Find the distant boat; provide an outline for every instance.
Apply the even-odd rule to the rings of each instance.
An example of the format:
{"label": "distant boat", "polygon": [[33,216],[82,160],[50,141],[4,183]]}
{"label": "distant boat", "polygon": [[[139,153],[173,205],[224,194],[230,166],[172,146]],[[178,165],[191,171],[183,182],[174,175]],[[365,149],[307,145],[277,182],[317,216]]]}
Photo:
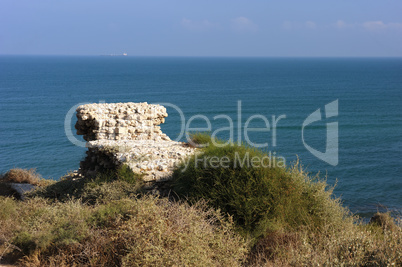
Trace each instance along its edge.
{"label": "distant boat", "polygon": [[122,53],[124,54],[115,54],[101,55],[104,56],[128,56],[128,54],[126,53]]}

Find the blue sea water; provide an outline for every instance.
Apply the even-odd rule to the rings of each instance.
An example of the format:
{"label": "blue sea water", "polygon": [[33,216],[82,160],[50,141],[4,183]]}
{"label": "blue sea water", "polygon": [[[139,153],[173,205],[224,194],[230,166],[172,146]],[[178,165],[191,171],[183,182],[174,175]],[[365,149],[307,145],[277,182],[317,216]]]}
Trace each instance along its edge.
{"label": "blue sea water", "polygon": [[[368,216],[379,209],[402,211],[402,58],[202,58],[124,57],[0,56],[0,173],[14,167],[34,168],[45,177],[56,179],[71,170],[78,169],[79,161],[85,157],[85,149],[71,144],[65,133],[65,119],[69,110],[79,103],[126,102],[170,103],[182,111],[184,116],[183,122],[177,109],[168,106],[169,116],[161,129],[173,139],[180,136],[182,123],[187,123],[193,115],[203,115],[211,121],[212,131],[229,126],[228,119],[213,118],[217,115],[226,115],[233,119],[233,139],[245,141],[244,131],[238,136],[238,119],[241,112],[240,125],[244,127],[247,119],[256,114],[266,117],[271,126],[270,131],[249,132],[250,140],[255,143],[269,143],[265,150],[285,158],[288,166],[298,158],[308,171],[314,174],[318,172],[332,185],[337,184],[334,191],[353,212]],[[326,123],[338,122],[339,132],[339,164],[333,166],[317,158],[309,152],[303,143],[301,134],[303,121],[320,107],[324,118],[306,127],[304,134],[305,143],[324,153],[326,144]],[[338,116],[325,119],[325,105],[338,99]],[[207,127],[205,120],[199,117],[191,122],[190,127]],[[257,128],[266,127],[262,119],[254,119],[249,126]],[[277,122],[276,133],[272,130],[273,116],[277,118],[282,115],[286,116]],[[221,131],[218,136],[229,139],[230,131]],[[75,117],[69,123],[74,129]]]}

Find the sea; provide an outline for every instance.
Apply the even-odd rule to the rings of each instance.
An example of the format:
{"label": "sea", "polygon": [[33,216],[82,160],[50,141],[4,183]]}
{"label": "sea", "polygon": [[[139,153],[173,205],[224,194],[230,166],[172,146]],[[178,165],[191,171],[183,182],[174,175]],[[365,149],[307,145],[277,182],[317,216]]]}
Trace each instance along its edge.
{"label": "sea", "polygon": [[334,193],[354,213],[368,219],[375,211],[389,211],[402,214],[402,58],[278,58],[158,57],[104,56],[1,56],[0,57],[0,174],[12,168],[34,168],[46,179],[58,179],[70,171],[77,170],[80,162],[86,155],[82,137],[75,134],[74,126],[76,121],[74,112],[77,105],[89,103],[144,102],[164,105],[169,115],[161,128],[171,139],[184,141],[188,132],[208,132],[220,138],[255,146],[283,160],[290,168],[297,160],[312,177],[317,175],[331,186],[335,186]]}

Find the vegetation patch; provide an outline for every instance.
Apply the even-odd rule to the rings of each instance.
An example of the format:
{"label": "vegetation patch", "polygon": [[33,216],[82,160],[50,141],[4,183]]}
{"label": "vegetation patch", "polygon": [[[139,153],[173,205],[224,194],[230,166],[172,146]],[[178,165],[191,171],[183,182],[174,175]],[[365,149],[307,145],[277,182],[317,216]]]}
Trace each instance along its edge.
{"label": "vegetation patch", "polygon": [[[102,172],[94,178],[64,178],[57,182],[53,181],[31,193],[22,202],[10,197],[0,197],[0,264],[13,264],[21,266],[402,266],[402,227],[388,213],[378,213],[366,225],[350,214],[332,194],[332,190],[323,179],[305,173],[298,163],[289,167],[256,165],[259,161],[252,158],[267,158],[266,154],[249,147],[216,140],[212,141],[209,136],[197,135],[194,139],[194,145],[204,144],[197,154],[182,163],[174,173],[173,188],[180,201],[147,194],[143,189],[142,177],[126,167]],[[223,162],[215,159],[226,158]]]}
{"label": "vegetation patch", "polygon": [[193,206],[183,203],[172,203],[167,200],[149,196],[135,199],[128,198],[95,205],[85,205],[79,199],[49,204],[48,200],[36,197],[24,202],[17,202],[9,198],[0,198],[0,256],[4,262],[27,266],[166,266],[186,266],[191,265],[214,266],[238,266],[244,261],[247,250],[247,243],[233,231],[233,225],[226,221],[220,214],[201,203]]}
{"label": "vegetation patch", "polygon": [[27,169],[15,168],[10,170],[4,174],[2,176],[1,182],[8,183],[25,183],[35,185],[42,185],[46,184],[46,180],[45,180],[37,173],[35,169]]}
{"label": "vegetation patch", "polygon": [[46,187],[40,188],[29,195],[36,196],[53,200],[66,201],[72,198],[81,199],[81,201],[93,204],[97,202],[106,202],[112,200],[116,200],[136,195],[141,192],[143,183],[141,174],[134,173],[128,166],[123,165],[123,166],[115,170],[108,170],[97,174],[97,176],[93,178],[77,178],[67,177]]}
{"label": "vegetation patch", "polygon": [[195,142],[202,140],[206,145],[201,154],[197,154],[187,161],[182,163],[174,173],[173,177],[174,185],[174,190],[178,195],[191,201],[197,201],[204,198],[213,207],[233,216],[235,223],[246,236],[253,238],[258,238],[265,235],[269,231],[298,229],[307,226],[317,230],[329,225],[338,229],[342,227],[342,222],[347,216],[347,210],[342,207],[338,199],[332,198],[332,191],[325,182],[317,177],[312,178],[296,163],[293,167],[289,168],[270,164],[277,161],[260,151],[245,145],[230,144],[220,147],[219,142],[210,142],[206,141],[208,137],[197,135]]}
{"label": "vegetation patch", "polygon": [[201,143],[202,151],[181,164],[174,173],[173,187],[176,193],[190,203],[205,199],[210,206],[232,216],[237,230],[241,235],[250,240],[251,248],[246,265],[257,266],[306,266],[315,265],[375,266],[402,265],[402,234],[400,225],[396,227],[388,213],[375,216],[372,223],[368,225],[362,223],[341,205],[340,200],[332,195],[333,188],[329,187],[324,179],[306,173],[297,161],[293,166],[285,167],[272,164],[262,165],[259,159],[268,157],[263,152],[247,146],[228,143],[224,145],[223,141],[211,140],[210,137],[197,134],[192,143]]}

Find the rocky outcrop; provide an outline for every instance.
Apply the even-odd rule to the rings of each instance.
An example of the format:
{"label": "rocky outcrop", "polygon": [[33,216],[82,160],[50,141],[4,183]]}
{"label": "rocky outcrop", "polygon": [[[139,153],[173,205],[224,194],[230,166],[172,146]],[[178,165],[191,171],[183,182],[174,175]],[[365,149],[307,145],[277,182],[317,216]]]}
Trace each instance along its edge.
{"label": "rocky outcrop", "polygon": [[171,141],[169,137],[162,133],[159,124],[163,123],[164,119],[167,115],[166,110],[163,106],[144,103],[115,103],[111,104],[90,104],[77,107],[77,118],[78,120],[76,124],[77,134],[84,135],[84,139],[88,141],[88,149],[86,158],[81,163],[81,172],[85,175],[94,175],[100,171],[117,167],[123,164],[127,165],[135,172],[144,174],[144,180],[149,181],[156,181],[169,179],[175,166],[188,156],[194,153],[195,149],[182,142]]}
{"label": "rocky outcrop", "polygon": [[76,111],[78,120],[76,124],[77,134],[82,135],[86,141],[101,140],[153,140],[157,141],[164,140],[171,140],[160,130],[159,124],[164,123],[165,119],[168,115],[165,107],[158,105],[152,105],[145,103],[114,103],[108,104],[89,104],[79,106]]}
{"label": "rocky outcrop", "polygon": [[29,184],[23,183],[9,183],[10,187],[17,192],[18,196],[21,200],[24,200],[25,198],[25,194],[30,192],[36,189],[37,187],[37,186]]}

